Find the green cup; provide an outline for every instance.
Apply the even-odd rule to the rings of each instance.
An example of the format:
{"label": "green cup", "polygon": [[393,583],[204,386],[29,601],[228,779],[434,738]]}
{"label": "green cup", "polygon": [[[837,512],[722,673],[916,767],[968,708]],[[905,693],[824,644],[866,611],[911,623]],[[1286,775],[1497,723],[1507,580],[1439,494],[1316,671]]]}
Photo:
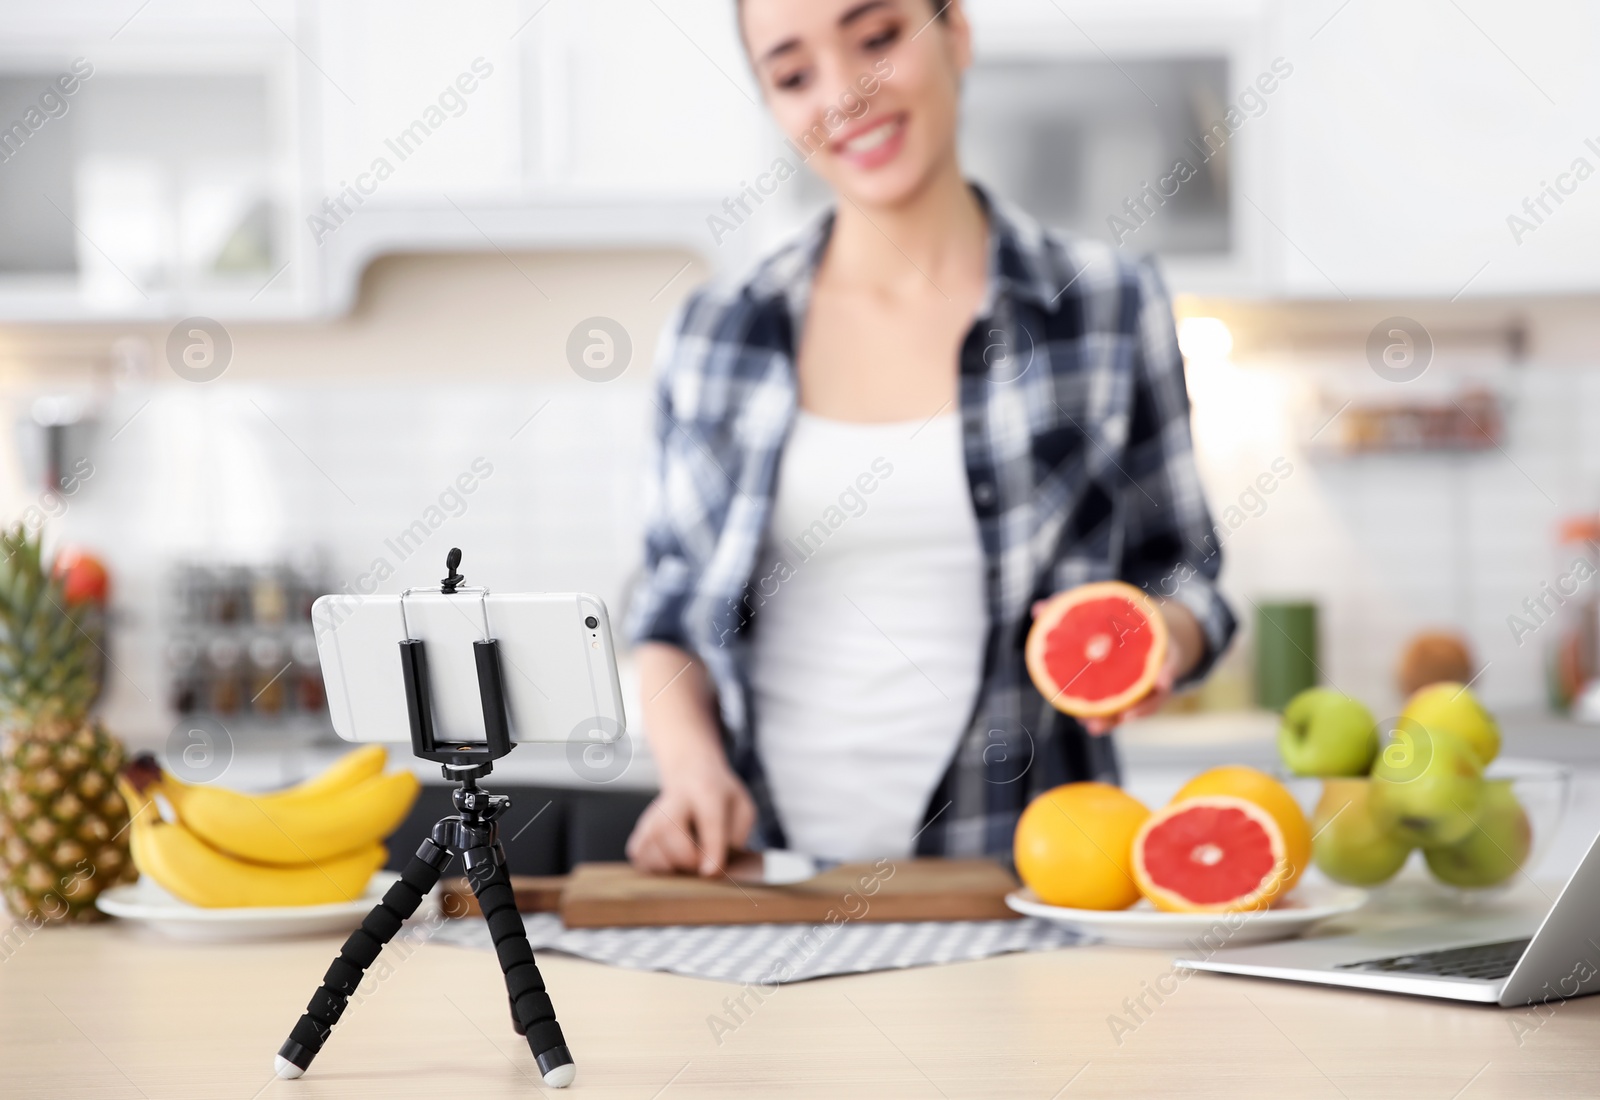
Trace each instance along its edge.
{"label": "green cup", "polygon": [[1316,604],[1308,601],[1294,602],[1262,602],[1257,605],[1255,648],[1256,652],[1256,702],[1261,708],[1280,712],[1294,696],[1319,683],[1318,616]]}

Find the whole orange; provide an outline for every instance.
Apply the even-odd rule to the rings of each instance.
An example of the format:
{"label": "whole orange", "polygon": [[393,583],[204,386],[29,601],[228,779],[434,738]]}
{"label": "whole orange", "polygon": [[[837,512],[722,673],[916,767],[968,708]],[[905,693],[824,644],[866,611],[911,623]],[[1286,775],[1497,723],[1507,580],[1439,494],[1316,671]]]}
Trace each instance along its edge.
{"label": "whole orange", "polygon": [[1014,861],[1021,878],[1046,903],[1064,907],[1101,910],[1126,909],[1141,896],[1131,870],[1133,838],[1151,811],[1118,787],[1096,782],[1078,782],[1057,787],[1037,797],[1020,816],[1014,835]]}
{"label": "whole orange", "polygon": [[1192,797],[1218,795],[1237,797],[1255,803],[1275,819],[1283,836],[1285,854],[1289,867],[1288,874],[1277,893],[1280,897],[1293,888],[1311,861],[1311,829],[1305,814],[1289,790],[1266,773],[1244,765],[1224,765],[1204,772],[1189,781],[1174,797],[1173,802]]}

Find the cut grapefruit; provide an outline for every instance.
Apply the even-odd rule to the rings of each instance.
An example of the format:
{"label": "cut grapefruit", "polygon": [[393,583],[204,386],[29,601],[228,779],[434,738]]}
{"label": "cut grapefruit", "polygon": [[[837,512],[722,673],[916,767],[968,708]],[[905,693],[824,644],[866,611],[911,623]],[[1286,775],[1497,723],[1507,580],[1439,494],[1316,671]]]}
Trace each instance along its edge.
{"label": "cut grapefruit", "polygon": [[1019,876],[1047,904],[1082,909],[1115,910],[1129,908],[1141,895],[1130,868],[1133,838],[1151,813],[1142,803],[1117,787],[1097,782],[1080,782],[1059,786],[1037,797],[1020,816],[1014,835],[1014,859]]}
{"label": "cut grapefruit", "polygon": [[1025,643],[1026,664],[1035,686],[1056,709],[1078,718],[1103,717],[1123,712],[1152,691],[1166,657],[1169,632],[1157,606],[1143,591],[1122,582],[1110,581],[1079,586],[1049,599],[1036,617]]}
{"label": "cut grapefruit", "polygon": [[1186,783],[1173,798],[1173,802],[1198,796],[1219,795],[1241,798],[1254,803],[1273,817],[1282,835],[1289,868],[1281,891],[1285,893],[1294,887],[1312,860],[1312,833],[1309,821],[1295,797],[1284,785],[1260,770],[1243,765],[1224,765],[1207,770]]}
{"label": "cut grapefruit", "polygon": [[1228,796],[1202,796],[1175,801],[1147,819],[1133,841],[1132,871],[1142,893],[1159,909],[1175,912],[1233,912],[1263,908],[1281,893],[1288,869],[1282,833],[1272,815],[1250,800]]}

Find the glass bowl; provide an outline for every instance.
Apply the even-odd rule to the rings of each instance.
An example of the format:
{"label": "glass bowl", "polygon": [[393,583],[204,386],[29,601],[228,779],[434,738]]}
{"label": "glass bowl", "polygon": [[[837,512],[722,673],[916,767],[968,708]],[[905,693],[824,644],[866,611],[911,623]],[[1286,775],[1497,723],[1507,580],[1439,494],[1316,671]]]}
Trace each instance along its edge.
{"label": "glass bowl", "polygon": [[[1492,782],[1509,782],[1512,793],[1527,815],[1531,834],[1530,848],[1517,873],[1500,883],[1482,887],[1465,887],[1448,884],[1435,879],[1428,870],[1421,849],[1413,851],[1407,862],[1389,883],[1405,878],[1415,883],[1419,874],[1440,891],[1464,899],[1491,895],[1513,888],[1537,868],[1547,854],[1565,819],[1571,799],[1572,768],[1559,762],[1512,757],[1493,760],[1485,772],[1485,780]],[[1323,793],[1322,779],[1281,775],[1281,779],[1292,793],[1309,819],[1313,819]],[[1386,883],[1369,889],[1383,889]]]}
{"label": "glass bowl", "polygon": [[1524,875],[1537,870],[1541,861],[1549,852],[1553,841],[1565,820],[1572,796],[1572,767],[1554,761],[1514,758],[1504,758],[1493,761],[1486,770],[1486,780],[1510,780],[1513,793],[1528,815],[1532,834],[1531,850],[1522,867]]}

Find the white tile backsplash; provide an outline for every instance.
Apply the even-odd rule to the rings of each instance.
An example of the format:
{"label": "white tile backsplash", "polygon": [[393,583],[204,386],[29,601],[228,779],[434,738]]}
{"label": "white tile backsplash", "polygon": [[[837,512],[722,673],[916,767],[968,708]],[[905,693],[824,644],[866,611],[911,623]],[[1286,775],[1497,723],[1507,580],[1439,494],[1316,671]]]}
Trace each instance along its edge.
{"label": "white tile backsplash", "polygon": [[115,572],[116,633],[113,654],[119,669],[108,686],[107,720],[133,743],[160,743],[175,719],[165,711],[166,677],[160,654],[162,592],[173,561],[197,558],[257,562],[316,555],[334,589],[389,570],[375,590],[389,593],[438,581],[448,548],[460,546],[468,580],[500,590],[585,590],[599,595],[617,612],[639,553],[638,480],[648,429],[648,389],[620,379],[607,385],[573,381],[483,384],[161,386],[117,396],[102,419],[113,426],[138,413],[116,439],[100,438],[91,454],[96,477],[52,530],[52,540],[81,542],[105,552]]}

